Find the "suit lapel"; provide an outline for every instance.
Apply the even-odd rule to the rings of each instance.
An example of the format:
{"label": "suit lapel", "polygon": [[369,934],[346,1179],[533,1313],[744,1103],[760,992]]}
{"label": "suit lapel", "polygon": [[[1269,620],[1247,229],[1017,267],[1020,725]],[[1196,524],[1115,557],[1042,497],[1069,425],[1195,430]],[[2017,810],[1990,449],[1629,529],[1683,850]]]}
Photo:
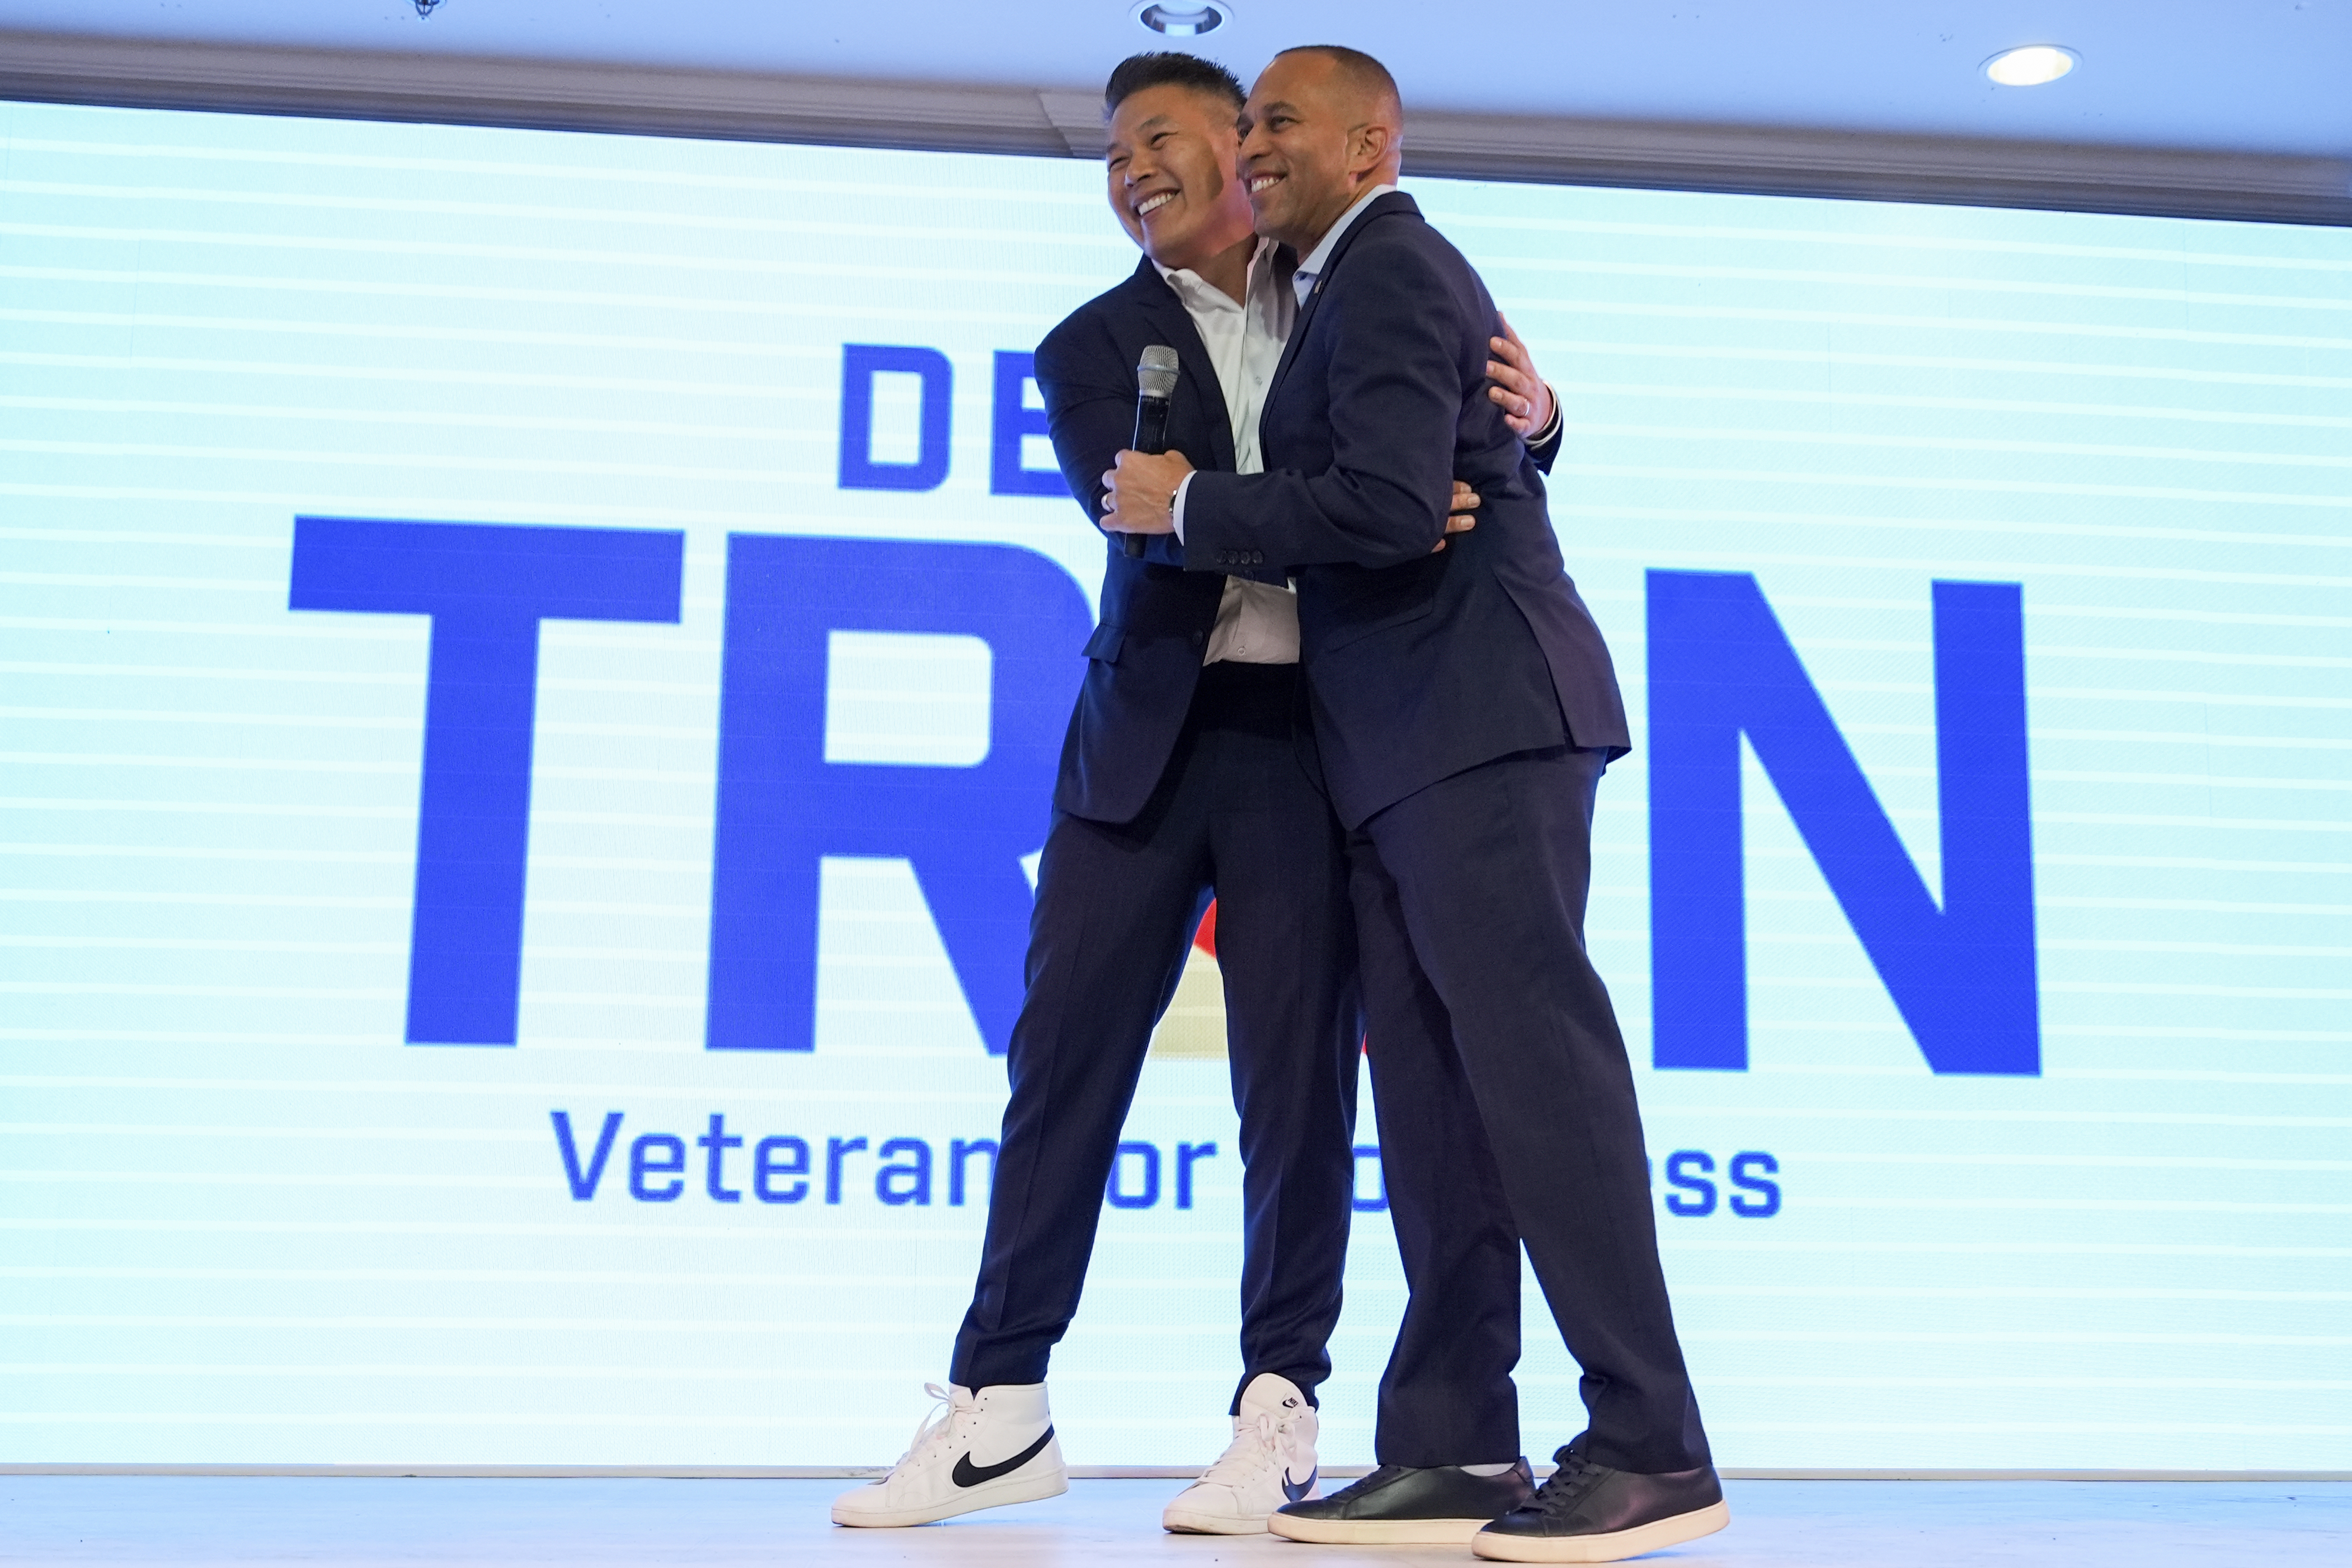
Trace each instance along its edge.
{"label": "suit lapel", "polygon": [[1154,340],[1177,349],[1180,362],[1179,400],[1191,400],[1209,432],[1213,466],[1229,472],[1235,465],[1230,415],[1208,351],[1180,297],[1160,276],[1147,256],[1130,283],[1143,313],[1152,322],[1156,335]]}
{"label": "suit lapel", "polygon": [[1371,204],[1339,237],[1305,301],[1301,303],[1265,399],[1268,406],[1276,400],[1307,336],[1326,289],[1353,243],[1377,220],[1398,214],[1419,216],[1417,203],[1402,192],[1392,192]]}

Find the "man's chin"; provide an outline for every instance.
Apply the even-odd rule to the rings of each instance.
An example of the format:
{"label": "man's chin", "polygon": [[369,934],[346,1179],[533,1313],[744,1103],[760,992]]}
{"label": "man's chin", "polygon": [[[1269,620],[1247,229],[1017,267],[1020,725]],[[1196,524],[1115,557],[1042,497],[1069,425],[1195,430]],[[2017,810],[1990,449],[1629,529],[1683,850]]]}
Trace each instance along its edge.
{"label": "man's chin", "polygon": [[1173,267],[1181,267],[1185,264],[1170,258],[1187,254],[1191,235],[1172,225],[1155,229],[1152,225],[1145,224],[1143,249],[1157,263]]}
{"label": "man's chin", "polygon": [[1300,249],[1303,255],[1305,247],[1298,246],[1295,225],[1286,212],[1276,209],[1255,214],[1254,229],[1256,235]]}

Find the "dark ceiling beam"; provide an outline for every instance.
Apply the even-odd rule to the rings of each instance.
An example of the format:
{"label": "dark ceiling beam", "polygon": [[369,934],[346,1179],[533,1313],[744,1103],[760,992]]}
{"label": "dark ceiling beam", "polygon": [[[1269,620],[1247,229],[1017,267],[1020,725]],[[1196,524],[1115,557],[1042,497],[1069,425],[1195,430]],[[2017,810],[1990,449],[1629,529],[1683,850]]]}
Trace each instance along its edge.
{"label": "dark ceiling beam", "polygon": [[1033,90],[929,83],[884,83],[580,63],[86,38],[0,31],[0,98],[120,106],[831,144],[1061,155],[1071,152]]}
{"label": "dark ceiling beam", "polygon": [[[0,98],[43,101],[929,150],[1095,157],[1100,149],[1099,98],[1083,90],[772,76],[583,63],[276,48],[0,32]],[[2352,225],[2352,159],[1758,128],[1414,111],[1408,130],[1408,172],[1508,181],[1822,196]]]}
{"label": "dark ceiling beam", "polygon": [[2352,159],[1795,130],[1474,117],[1427,113],[1408,123],[1407,164],[1420,172],[1478,178],[2345,225],[2352,225]]}

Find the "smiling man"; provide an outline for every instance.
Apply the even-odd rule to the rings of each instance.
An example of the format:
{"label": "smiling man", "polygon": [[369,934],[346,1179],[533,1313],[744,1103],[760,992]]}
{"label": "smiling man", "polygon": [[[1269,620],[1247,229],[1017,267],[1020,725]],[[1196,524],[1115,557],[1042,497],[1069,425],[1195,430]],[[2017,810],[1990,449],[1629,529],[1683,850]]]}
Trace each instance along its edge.
{"label": "smiling man", "polygon": [[[1259,1533],[1274,1509],[1316,1491],[1317,1386],[1329,1373],[1327,1342],[1338,1316],[1354,1184],[1353,1133],[1360,1018],[1345,842],[1298,744],[1297,603],[1282,574],[1236,562],[1191,572],[1169,538],[1131,558],[1112,537],[1086,676],[1066,747],[1033,920],[1026,999],[1007,1054],[1011,1086],[980,1274],[957,1343],[944,1409],[883,1481],[842,1495],[832,1517],[848,1525],[908,1525],[1057,1493],[1066,1484],[1045,1385],[1049,1354],[1076,1313],[1115,1152],[1156,1020],[1168,1004],[1204,906],[1214,895],[1243,1171],[1242,1367],[1226,1453],[1164,1511],[1164,1526],[1183,1532]],[[1286,252],[1258,238],[1238,171],[1241,85],[1223,68],[1186,54],[1150,54],[1124,61],[1108,81],[1108,200],[1146,256],[1133,275],[1057,325],[1034,356],[1057,456],[1075,494],[1099,522],[1097,476],[1132,436],[1138,361],[1146,346],[1174,348],[1181,366],[1168,439],[1202,470],[1258,471],[1258,415],[1297,311]],[[1553,402],[1513,339],[1498,338],[1490,394],[1517,431],[1552,418]]]}
{"label": "smiling man", "polygon": [[[1497,315],[1476,273],[1397,189],[1404,118],[1386,68],[1356,50],[1325,47],[1285,51],[1258,78],[1243,115],[1243,164],[1259,233],[1296,249],[1299,314],[1260,420],[1264,473],[1196,471],[1184,455],[1122,452],[1102,480],[1116,501],[1108,526],[1179,542],[1188,565],[1278,563],[1295,576],[1305,681],[1323,771],[1349,838],[1375,1096],[1391,1207],[1411,1297],[1381,1389],[1374,1473],[1328,1498],[1285,1505],[1269,1527],[1297,1540],[1355,1544],[1466,1541],[1480,1557],[1532,1562],[1611,1562],[1709,1533],[1728,1520],[1674,1326],[1658,1254],[1635,1086],[1608,994],[1583,946],[1591,812],[1603,768],[1631,745],[1607,647],[1564,569],[1538,473],[1487,395],[1486,363]],[[1581,1374],[1587,1424],[1538,1491],[1517,1452],[1521,1245]],[[1481,496],[1480,527],[1434,556],[1457,478]]]}

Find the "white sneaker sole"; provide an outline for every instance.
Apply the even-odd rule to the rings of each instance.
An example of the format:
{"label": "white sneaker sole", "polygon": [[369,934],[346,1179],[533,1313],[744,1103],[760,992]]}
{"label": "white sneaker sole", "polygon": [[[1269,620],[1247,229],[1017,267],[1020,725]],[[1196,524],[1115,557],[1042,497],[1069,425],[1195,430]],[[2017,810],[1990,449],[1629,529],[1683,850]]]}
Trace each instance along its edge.
{"label": "white sneaker sole", "polygon": [[1163,1510],[1162,1527],[1170,1532],[1222,1535],[1243,1535],[1266,1533],[1269,1528],[1265,1517],[1249,1518],[1213,1514],[1171,1507]]}
{"label": "white sneaker sole", "polygon": [[846,1508],[838,1500],[832,1508],[831,1519],[838,1526],[863,1528],[902,1528],[926,1524],[981,1510],[1046,1499],[1067,1492],[1066,1472],[1058,1467],[1040,1474],[1007,1477],[969,1489],[926,1507],[883,1511],[867,1511]]}
{"label": "white sneaker sole", "polygon": [[1722,1502],[1633,1529],[1607,1534],[1550,1538],[1516,1536],[1480,1530],[1471,1540],[1472,1550],[1478,1558],[1505,1562],[1588,1563],[1616,1562],[1699,1538],[1724,1530],[1730,1517],[1727,1502]]}
{"label": "white sneaker sole", "polygon": [[1290,1540],[1318,1544],[1365,1545],[1460,1545],[1469,1543],[1490,1521],[1486,1519],[1328,1520],[1307,1518],[1277,1512],[1269,1517],[1266,1527],[1270,1533]]}

